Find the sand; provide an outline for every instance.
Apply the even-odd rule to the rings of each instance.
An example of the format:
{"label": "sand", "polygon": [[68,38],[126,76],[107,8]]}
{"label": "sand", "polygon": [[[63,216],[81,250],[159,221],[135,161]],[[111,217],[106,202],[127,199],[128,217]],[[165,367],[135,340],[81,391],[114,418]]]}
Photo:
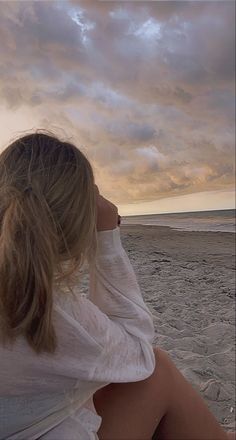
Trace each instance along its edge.
{"label": "sand", "polygon": [[156,335],[154,344],[167,351],[174,362],[184,375],[200,393],[219,422],[225,429],[230,431],[235,429],[235,355],[234,351],[235,331],[235,279],[234,246],[235,235],[230,233],[212,232],[186,232],[158,226],[127,226],[121,225],[121,232],[122,243],[128,254],[135,271],[145,301],[152,312],[155,326]]}
{"label": "sand", "polygon": [[[166,350],[176,365],[182,373],[200,393],[220,424],[228,431],[235,431],[235,355],[234,351],[235,331],[235,234],[216,232],[194,232],[174,230],[168,227],[154,226],[133,226],[121,225],[121,240],[134,268],[144,299],[153,314],[156,336],[153,344]],[[82,294],[86,295],[88,291],[88,272],[83,278],[79,289]]]}

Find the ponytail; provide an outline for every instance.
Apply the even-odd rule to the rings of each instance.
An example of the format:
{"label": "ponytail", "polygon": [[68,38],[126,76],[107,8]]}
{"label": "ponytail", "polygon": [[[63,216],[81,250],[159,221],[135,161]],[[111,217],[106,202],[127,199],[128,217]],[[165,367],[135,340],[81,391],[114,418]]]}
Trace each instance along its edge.
{"label": "ponytail", "polygon": [[0,303],[1,319],[3,319],[2,332],[3,339],[9,338],[13,340],[20,335],[24,335],[31,347],[37,352],[45,351],[54,352],[56,345],[56,338],[52,323],[52,304],[53,278],[56,248],[52,243],[56,243],[56,232],[53,228],[53,223],[49,223],[49,219],[46,208],[40,204],[40,200],[33,191],[23,192],[20,198],[12,198],[6,210],[3,218],[0,239]]}

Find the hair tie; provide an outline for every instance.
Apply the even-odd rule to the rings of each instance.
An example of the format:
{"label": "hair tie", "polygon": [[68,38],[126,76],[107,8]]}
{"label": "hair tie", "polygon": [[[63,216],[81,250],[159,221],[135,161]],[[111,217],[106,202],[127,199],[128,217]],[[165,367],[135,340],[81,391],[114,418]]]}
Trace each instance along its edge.
{"label": "hair tie", "polygon": [[22,191],[25,193],[29,193],[33,191],[33,189],[31,185],[29,186],[28,186]]}

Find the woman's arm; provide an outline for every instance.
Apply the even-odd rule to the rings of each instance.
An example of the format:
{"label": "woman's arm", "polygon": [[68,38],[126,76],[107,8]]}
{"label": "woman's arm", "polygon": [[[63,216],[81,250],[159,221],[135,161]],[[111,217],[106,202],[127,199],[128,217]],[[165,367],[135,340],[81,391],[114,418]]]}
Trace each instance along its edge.
{"label": "woman's arm", "polygon": [[96,260],[90,267],[90,280],[89,299],[102,311],[114,321],[118,322],[131,331],[131,325],[135,330],[135,335],[146,340],[152,341],[154,336],[154,329],[152,315],[144,301],[132,266],[128,257],[122,245],[120,237],[120,230],[118,227],[112,230],[98,233],[98,250]]}
{"label": "woman's arm", "polygon": [[95,263],[90,266],[90,277],[89,300],[90,315],[95,314],[90,323],[90,330],[97,342],[103,344],[103,350],[97,361],[92,380],[98,381],[117,382],[124,382],[142,380],[150,376],[155,369],[155,358],[152,345],[154,337],[154,327],[151,313],[144,301],[129,259],[122,246],[120,238],[120,229],[116,229],[98,233],[98,253]]}
{"label": "woman's arm", "polygon": [[[143,300],[132,266],[122,246],[120,238],[120,230],[117,226],[117,213],[110,204],[112,210],[111,217],[107,216],[103,225],[110,226],[111,230],[103,230],[98,232],[98,248],[95,261],[90,266],[90,286],[88,298],[79,296],[75,298],[62,296],[62,303],[58,304],[56,309],[65,320],[65,325],[70,335],[70,343],[68,347],[68,336],[65,349],[67,353],[67,366],[70,357],[70,374],[81,379],[99,384],[126,382],[133,382],[145,379],[153,373],[155,366],[155,357],[152,345],[154,330],[152,316]],[[109,223],[109,217],[113,224]]]}

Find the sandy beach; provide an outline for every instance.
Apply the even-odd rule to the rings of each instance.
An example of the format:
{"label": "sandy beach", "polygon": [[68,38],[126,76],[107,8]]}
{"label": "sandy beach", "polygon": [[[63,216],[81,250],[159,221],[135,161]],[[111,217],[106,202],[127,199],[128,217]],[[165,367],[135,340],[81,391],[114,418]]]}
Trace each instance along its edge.
{"label": "sandy beach", "polygon": [[[152,313],[154,322],[156,335],[154,345],[166,350],[182,373],[200,393],[219,422],[227,431],[235,431],[235,354],[234,350],[235,332],[235,251],[234,246],[235,234],[223,232],[195,232],[175,230],[169,227],[134,225],[136,226],[121,225],[121,238],[123,246],[128,254],[138,280],[145,301]],[[79,289],[81,294],[86,296],[88,291],[88,272],[82,277]]]}
{"label": "sandy beach", "polygon": [[234,234],[217,232],[190,232],[174,230],[168,227],[152,226],[125,226],[121,225],[121,237],[123,245],[129,256],[138,279],[145,301],[152,312],[156,331],[155,345],[159,346],[168,352],[175,363],[184,375],[201,394],[219,422],[228,430],[235,430],[235,358],[234,351],[235,329],[235,275]]}

